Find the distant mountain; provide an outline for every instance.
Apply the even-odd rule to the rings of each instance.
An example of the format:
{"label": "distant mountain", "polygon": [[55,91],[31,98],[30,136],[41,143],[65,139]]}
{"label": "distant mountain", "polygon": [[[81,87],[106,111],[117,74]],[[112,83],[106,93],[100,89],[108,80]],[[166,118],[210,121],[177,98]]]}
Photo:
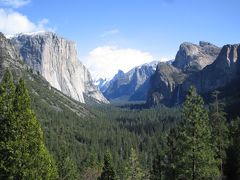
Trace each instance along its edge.
{"label": "distant mountain", "polygon": [[103,92],[107,89],[108,85],[109,87],[109,82],[110,80],[106,78],[102,79],[104,78],[99,78],[98,80],[94,81],[94,85],[98,87],[102,93]]}
{"label": "distant mountain", "polygon": [[228,45],[223,47],[222,49],[210,43],[204,42],[202,41],[197,45],[190,43],[185,43],[181,44],[178,52],[175,59],[172,64],[167,66],[159,63],[156,71],[152,77],[151,80],[147,102],[148,106],[152,106],[157,105],[161,103],[168,105],[172,105],[182,103],[188,90],[191,85],[193,85],[196,87],[199,93],[207,93],[221,87],[223,87],[236,77],[236,70],[238,54],[238,45]]}
{"label": "distant mountain", "polygon": [[71,41],[65,39],[52,32],[39,32],[35,33],[21,34],[15,36],[9,37],[11,43],[19,53],[24,62],[32,68],[36,72],[42,75],[52,86],[74,99],[83,103],[86,101],[84,97],[89,96],[97,102],[102,103],[109,103],[102,94],[94,84],[90,73],[87,69],[79,60],[77,56],[77,52],[75,42]]}
{"label": "distant mountain", "polygon": [[149,88],[149,81],[151,76],[155,71],[158,63],[157,61],[153,61],[153,62],[148,63],[135,67],[126,73],[120,70],[118,72],[113,78],[113,79],[106,83],[105,83],[103,87],[99,87],[102,91],[105,97],[109,100],[114,100],[119,99],[117,100],[134,101],[145,101],[147,97],[147,93]]}

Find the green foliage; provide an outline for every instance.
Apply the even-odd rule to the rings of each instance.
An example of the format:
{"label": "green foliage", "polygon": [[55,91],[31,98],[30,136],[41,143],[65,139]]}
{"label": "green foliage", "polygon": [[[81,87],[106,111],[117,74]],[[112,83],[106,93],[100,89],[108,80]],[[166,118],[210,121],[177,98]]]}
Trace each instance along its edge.
{"label": "green foliage", "polygon": [[169,133],[167,139],[167,146],[165,152],[166,150],[167,160],[166,165],[166,169],[164,173],[164,176],[167,177],[172,180],[176,179],[176,174],[177,168],[176,170],[177,159],[178,147],[179,127],[174,127],[176,128],[172,128]]}
{"label": "green foliage", "polygon": [[75,164],[69,156],[67,156],[67,157],[63,159],[62,164],[62,168],[60,172],[61,172],[60,177],[61,179],[65,179],[72,180],[78,179],[78,169],[77,169]]}
{"label": "green foliage", "polygon": [[57,156],[58,158],[56,159],[58,159],[57,163],[59,175],[59,179],[67,179],[71,180],[78,179],[79,177],[79,171],[75,162],[75,161],[71,160],[74,158],[72,158],[73,156],[68,153],[70,152],[67,152],[67,148],[64,146],[62,145],[58,147],[59,149]]}
{"label": "green foliage", "polygon": [[116,179],[116,175],[115,171],[113,167],[112,160],[112,156],[110,152],[108,150],[104,156],[104,162],[102,171],[101,176],[97,179],[102,180],[114,180]]}
{"label": "green foliage", "polygon": [[4,76],[3,80],[0,87],[1,91],[0,96],[0,111],[1,116],[0,121],[1,136],[0,143],[0,158],[1,162],[0,167],[0,174],[1,178],[13,179],[55,179],[57,176],[57,171],[54,162],[52,158],[49,154],[43,142],[43,134],[34,113],[31,109],[30,102],[31,101],[26,88],[23,80],[20,80],[16,88],[15,88],[10,71],[7,71]]}
{"label": "green foliage", "polygon": [[[116,172],[116,178],[125,179],[127,174],[126,168],[131,152],[132,146],[138,153],[138,160],[142,169],[151,171],[149,175],[152,175],[154,165],[156,172],[162,171],[162,178],[175,179],[179,176],[179,158],[181,154],[178,152],[186,146],[181,147],[185,140],[180,141],[184,127],[194,127],[191,125],[177,125],[180,119],[178,109],[174,108],[166,108],[162,106],[154,109],[132,110],[105,105],[93,107],[86,106],[68,98],[60,93],[56,90],[45,85],[38,76],[32,76],[33,80],[26,75],[27,84],[33,101],[33,107],[36,112],[44,131],[46,145],[57,161],[59,174],[65,171],[61,163],[66,158],[70,159],[78,171],[78,177],[84,179],[95,179],[101,175],[101,162],[103,162],[104,154],[108,148],[111,153],[113,160],[112,165]],[[197,132],[205,126],[207,136],[202,144],[204,144],[203,152],[209,152],[210,156],[214,156],[212,163],[218,175],[220,174],[216,167],[220,165],[217,161],[216,146],[214,149],[214,139],[207,118],[203,118],[203,125],[197,126]],[[211,124],[213,126],[212,115],[215,110],[211,105],[209,115]],[[206,112],[202,104],[203,111],[192,116],[201,116]],[[66,152],[61,155],[62,147],[64,147]],[[157,155],[156,150],[161,152],[161,158]],[[166,138],[162,138],[165,134],[169,134]],[[212,167],[207,170],[212,172]],[[203,132],[198,134],[205,134],[205,129]],[[210,139],[210,144],[206,142]],[[206,149],[205,144],[209,144]],[[188,112],[194,112],[193,109]],[[211,150],[204,151],[208,148]],[[149,178],[145,175],[144,178]],[[160,161],[160,167],[158,162]]]}
{"label": "green foliage", "polygon": [[215,158],[220,160],[221,161],[219,169],[220,169],[221,173],[222,175],[223,173],[223,163],[225,162],[226,158],[226,149],[228,148],[229,144],[229,132],[226,120],[226,114],[223,109],[224,109],[224,105],[223,104],[219,102],[218,97],[219,93],[218,91],[214,91],[212,95],[214,99],[214,101],[210,106],[210,123],[212,130],[212,142],[215,152],[216,156]]}
{"label": "green foliage", "polygon": [[[165,179],[190,178],[193,169],[195,179],[206,178],[215,178],[220,176],[218,168],[220,164],[218,160],[222,159],[225,175],[230,179],[239,178],[239,133],[237,125],[231,127],[229,132],[225,129],[226,121],[222,106],[216,99],[210,107],[209,119],[201,99],[193,89],[183,107],[183,121],[179,122],[179,110],[175,108],[168,108],[161,106],[154,109],[133,110],[105,105],[90,107],[77,102],[67,97],[48,85],[37,75],[23,74],[32,100],[32,104],[22,79],[16,89],[14,85],[11,75],[6,73],[4,77],[0,89],[1,94],[0,99],[1,103],[0,107],[1,131],[7,135],[1,137],[1,142],[8,139],[12,142],[6,146],[1,143],[1,155],[2,159],[9,157],[7,164],[2,161],[0,170],[3,178],[14,177],[13,173],[18,174],[19,178],[35,177],[37,173],[48,179],[56,175],[56,170],[52,159],[44,145],[36,142],[33,137],[44,140],[37,118],[43,127],[45,142],[49,150],[57,161],[59,179],[98,179],[96,177],[118,179]],[[12,166],[22,158],[34,160],[35,169]],[[19,125],[38,129],[26,132]],[[34,143],[39,147],[30,151],[28,143]],[[16,153],[16,149],[26,149],[29,155],[22,153]],[[14,135],[20,132],[27,135],[24,139]],[[104,157],[104,153],[109,148],[110,158]],[[5,166],[11,166],[7,175],[3,177],[6,170]],[[41,152],[39,156],[31,157],[37,150]],[[230,147],[226,140],[230,132]],[[111,171],[114,177],[104,176]],[[36,113],[37,119],[31,109],[31,104]],[[27,124],[25,119],[32,119],[31,123]],[[17,172],[24,170],[24,175]],[[25,160],[20,163],[26,163],[29,161]],[[38,166],[42,169],[37,171]],[[105,165],[101,166],[103,160]],[[224,152],[227,147],[227,154]]]}
{"label": "green foliage", "polygon": [[88,158],[87,158],[85,163],[84,164],[84,170],[83,168],[82,175],[83,179],[96,179],[101,175],[101,171],[102,169],[101,165],[98,161],[97,157],[97,153],[95,152],[91,152]]}
{"label": "green foliage", "polygon": [[[38,76],[33,75],[30,79],[27,74],[25,78],[27,82],[28,87],[32,100],[32,105],[41,124],[44,131],[45,143],[51,153],[57,161],[59,173],[61,175],[62,168],[61,164],[62,160],[68,156],[77,166],[79,178],[85,179],[89,178],[96,179],[101,173],[101,167],[100,165],[103,161],[104,153],[108,148],[111,153],[113,158],[113,166],[116,170],[116,176],[119,178],[124,176],[125,172],[125,167],[128,161],[132,147],[138,151],[139,162],[143,169],[149,169],[152,165],[152,160],[155,154],[152,150],[160,148],[161,138],[163,132],[167,132],[179,119],[179,110],[176,108],[171,108],[162,107],[153,109],[139,110],[132,110],[111,106],[113,105],[104,105],[93,107],[89,107],[68,98],[56,90],[45,85]],[[92,167],[89,162],[92,158],[94,153],[95,159]],[[62,150],[64,146],[64,151]]]}
{"label": "green foliage", "polygon": [[215,154],[211,142],[211,132],[209,124],[208,114],[204,106],[203,100],[197,93],[195,88],[191,88],[184,104],[182,113],[183,119],[179,127],[179,134],[177,142],[176,163],[176,173],[177,179],[213,179],[219,177],[218,163],[215,158]]}
{"label": "green foliage", "polygon": [[224,170],[227,179],[232,180],[239,180],[240,178],[240,143],[239,145],[240,139],[240,118],[238,118],[230,123],[230,145],[227,150],[226,164]]}
{"label": "green foliage", "polygon": [[[163,180],[165,176],[166,168],[165,154],[159,153],[154,157],[153,161],[152,168],[150,172],[150,180]],[[169,175],[168,177],[170,177]]]}
{"label": "green foliage", "polygon": [[[179,176],[179,161],[181,146],[184,141],[179,143],[179,138],[183,129],[181,125],[177,125],[180,120],[179,115],[179,110],[176,108],[166,108],[162,106],[154,109],[132,110],[105,105],[93,107],[86,106],[68,98],[56,90],[44,84],[38,76],[33,75],[30,79],[28,75],[25,77],[33,101],[32,105],[43,128],[45,136],[46,145],[57,161],[59,174],[65,171],[62,165],[61,165],[65,158],[69,158],[72,162],[78,171],[78,177],[84,179],[95,179],[101,175],[101,162],[103,162],[104,153],[108,148],[111,153],[113,160],[112,165],[116,172],[116,178],[121,179],[126,179],[127,172],[126,169],[131,152],[132,146],[138,153],[138,160],[142,169],[147,170],[152,169],[151,174],[155,165],[155,170],[160,167],[159,172],[163,170],[162,178],[175,179]],[[216,161],[216,148],[213,149],[213,136],[211,133],[209,123],[204,123],[207,127],[207,140],[210,132],[210,155],[214,154],[213,167],[220,165]],[[156,150],[161,152],[161,165],[158,167],[157,156]],[[64,147],[66,153],[62,153],[62,147]],[[165,134],[169,134],[166,138],[162,138]],[[211,106],[210,119],[211,124],[211,117],[212,111]],[[220,174],[216,167],[217,174]],[[213,171],[210,167],[209,171]],[[144,176],[145,179],[149,177]]]}
{"label": "green foliage", "polygon": [[136,151],[132,148],[131,147],[131,151],[130,155],[126,168],[126,173],[127,171],[126,178],[128,180],[139,180],[143,179],[144,175],[144,173],[140,165],[137,155]]}
{"label": "green foliage", "polygon": [[13,105],[15,89],[15,85],[14,85],[12,76],[9,70],[7,70],[3,77],[0,87],[0,130],[1,134],[0,139],[0,174],[1,178],[0,179],[13,177],[16,173],[17,169],[15,162],[15,155],[14,151],[16,146],[17,146],[17,138],[15,137],[15,133],[17,129],[17,125],[15,121],[14,122],[13,109]]}

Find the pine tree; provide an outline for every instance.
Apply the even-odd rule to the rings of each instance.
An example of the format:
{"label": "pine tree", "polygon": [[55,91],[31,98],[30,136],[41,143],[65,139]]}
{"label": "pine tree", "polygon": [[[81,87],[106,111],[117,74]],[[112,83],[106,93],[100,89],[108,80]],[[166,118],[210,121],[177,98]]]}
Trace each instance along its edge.
{"label": "pine tree", "polygon": [[92,151],[87,158],[85,164],[84,162],[84,167],[82,173],[83,180],[84,179],[97,179],[97,177],[99,177],[101,173],[101,166],[98,161],[96,152],[94,151]]}
{"label": "pine tree", "polygon": [[108,150],[104,156],[104,163],[101,175],[98,179],[101,180],[115,180],[116,178],[116,174],[113,167],[112,160],[112,156],[110,152]]}
{"label": "pine tree", "polygon": [[71,157],[73,157],[74,156],[69,156],[69,151],[65,145],[61,144],[58,145],[58,150],[56,155],[58,160],[56,161],[58,162],[57,165],[58,169],[59,179],[65,179],[72,180],[79,179],[79,174],[78,169],[76,164]]}
{"label": "pine tree", "polygon": [[177,147],[178,141],[179,132],[178,127],[174,127],[176,128],[172,128],[169,133],[167,139],[167,148],[166,153],[167,157],[166,168],[164,172],[164,177],[166,177],[170,180],[175,180],[176,178],[176,165],[177,159],[176,155],[178,151]]}
{"label": "pine tree", "polygon": [[197,93],[195,88],[191,87],[183,107],[182,116],[183,120],[179,128],[178,147],[176,156],[177,156],[176,166],[177,174],[177,179],[193,179],[191,180],[200,179],[213,179],[219,177],[218,162],[216,161],[214,151],[211,144],[211,132],[209,124],[208,113],[204,107],[204,103],[201,97]]}
{"label": "pine tree", "polygon": [[229,128],[230,136],[230,145],[227,150],[226,162],[224,170],[224,174],[226,175],[226,179],[229,180],[239,180],[240,178],[240,143],[239,145],[240,139],[240,118],[235,119],[237,120],[232,121]]}
{"label": "pine tree", "polygon": [[55,164],[44,144],[43,133],[34,113],[31,109],[31,100],[27,90],[24,83],[23,79],[20,79],[19,83],[16,88],[14,103],[13,102],[14,108],[15,119],[18,125],[18,133],[21,144],[18,148],[18,151],[21,152],[20,154],[21,165],[20,169],[26,170],[27,174],[26,175],[20,171],[20,176],[24,177],[24,176],[40,177],[44,179],[50,179],[56,177],[57,173]]}
{"label": "pine tree", "polygon": [[54,179],[57,177],[57,173],[55,165],[52,158],[49,154],[43,142],[43,135],[42,131],[33,111],[31,109],[30,97],[23,81],[22,78],[15,89],[11,74],[8,70],[4,76],[4,77],[0,87],[1,91],[0,98],[1,103],[0,107],[1,115],[1,130],[0,153],[1,155],[0,174],[2,178],[13,179]]}
{"label": "pine tree", "polygon": [[136,152],[132,147],[131,150],[131,151],[127,167],[127,178],[125,179],[130,180],[141,180],[144,176],[143,170],[141,169]]}
{"label": "pine tree", "polygon": [[0,179],[7,179],[12,177],[13,171],[17,171],[15,170],[17,169],[13,170],[14,164],[14,158],[15,156],[13,146],[16,140],[15,134],[17,127],[17,125],[15,121],[14,123],[13,112],[13,105],[15,89],[16,88],[14,84],[12,76],[9,70],[7,70],[4,75],[2,81],[0,85],[0,133],[1,131],[0,140]]}
{"label": "pine tree", "polygon": [[150,172],[150,180],[162,180],[164,179],[165,165],[164,159],[164,155],[159,153],[159,154],[156,155],[156,157],[154,157],[152,168],[152,170]]}
{"label": "pine tree", "polygon": [[62,160],[64,161],[60,163],[62,163],[62,167],[61,171],[60,176],[61,179],[74,180],[78,179],[78,171],[75,164],[69,156],[68,156]]}
{"label": "pine tree", "polygon": [[122,160],[119,162],[118,163],[117,173],[116,171],[117,175],[117,179],[123,180],[127,179],[128,175],[128,171],[127,164],[128,166],[127,162],[128,163],[126,160]]}
{"label": "pine tree", "polygon": [[218,97],[219,93],[218,91],[214,91],[212,95],[214,99],[214,102],[211,104],[210,109],[210,123],[212,130],[212,141],[216,155],[216,158],[220,160],[220,169],[222,176],[223,174],[223,162],[225,161],[226,157],[226,150],[229,145],[229,131],[226,122],[226,114],[223,110],[223,104],[219,102]]}

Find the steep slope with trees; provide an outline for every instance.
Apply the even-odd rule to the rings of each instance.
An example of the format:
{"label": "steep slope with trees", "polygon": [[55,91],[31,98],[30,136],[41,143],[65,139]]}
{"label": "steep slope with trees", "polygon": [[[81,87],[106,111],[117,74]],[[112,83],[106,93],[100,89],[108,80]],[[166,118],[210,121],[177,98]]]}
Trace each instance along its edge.
{"label": "steep slope with trees", "polygon": [[57,179],[57,170],[54,162],[47,149],[44,144],[43,137],[43,133],[38,122],[34,113],[31,108],[30,101],[31,101],[26,88],[23,80],[21,78],[16,88],[15,86],[10,71],[6,71],[6,72],[0,85],[0,128],[1,132],[0,147],[0,159],[1,163],[0,168],[0,175],[1,179]]}

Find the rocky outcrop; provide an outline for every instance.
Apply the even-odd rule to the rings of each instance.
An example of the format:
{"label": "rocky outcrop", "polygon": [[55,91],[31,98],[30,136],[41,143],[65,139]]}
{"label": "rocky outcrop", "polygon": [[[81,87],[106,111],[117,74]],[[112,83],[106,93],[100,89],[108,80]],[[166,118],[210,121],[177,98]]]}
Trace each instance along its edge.
{"label": "rocky outcrop", "polygon": [[6,69],[7,68],[11,69],[14,74],[18,76],[21,76],[21,69],[23,69],[27,68],[22,62],[19,57],[19,55],[14,47],[10,44],[8,39],[0,32],[0,78],[2,78],[3,74]]}
{"label": "rocky outcrop", "polygon": [[205,93],[212,90],[223,87],[229,83],[239,75],[239,71],[240,65],[239,67],[240,57],[240,44],[237,44],[233,45],[224,45],[216,60],[212,64],[207,66],[201,71],[196,73],[191,76],[189,76],[183,84],[183,90],[185,91],[192,85],[193,85],[197,88],[200,93]]}
{"label": "rocky outcrop", "polygon": [[38,32],[40,33],[25,34],[21,34],[10,38],[11,42],[19,52],[24,62],[30,66],[33,70],[39,73],[54,87],[74,99],[84,103],[84,94],[95,99],[99,102],[109,103],[98,89],[93,83],[91,76],[89,72],[86,68],[79,60],[77,54],[76,46],[74,42],[70,41],[58,36],[54,33],[48,32]]}
{"label": "rocky outcrop", "polygon": [[[207,50],[205,49],[206,54],[197,59],[191,59],[191,61],[187,61],[188,58],[183,58],[186,57],[194,57],[197,53],[199,56],[199,51],[198,47],[185,43],[180,46],[180,49],[173,64],[173,65],[178,68],[174,69],[160,64],[152,78],[147,104],[150,106],[159,105],[157,104],[163,103],[167,105],[172,105],[181,103],[184,99],[187,92],[190,86],[195,86],[200,94],[208,94],[212,91],[226,86],[234,80],[239,78],[240,72],[240,44],[230,45],[224,45],[220,52],[214,61],[210,64],[207,64],[212,61],[209,57],[214,57],[217,50],[211,51],[213,45],[207,43],[201,42],[200,46],[209,49]],[[177,77],[181,77],[178,81],[174,80],[171,75],[175,73],[178,74]],[[189,54],[185,56],[179,59],[180,55],[178,54],[185,54]],[[194,63],[187,65],[187,62],[197,62],[198,66]],[[211,48],[207,47],[211,45]]]}
{"label": "rocky outcrop", "polygon": [[177,68],[178,68],[185,72],[195,72],[200,70],[207,66],[207,65],[212,64],[218,55],[220,51],[220,48],[210,43],[206,42],[200,41],[198,45],[186,42],[181,44],[179,50],[176,55],[175,60],[172,64]]}
{"label": "rocky outcrop", "polygon": [[117,74],[114,77],[107,85],[108,86],[104,92],[103,90],[103,93],[109,100],[118,99],[130,101],[142,101],[146,100],[149,87],[150,79],[151,75],[155,72],[158,62],[156,61],[152,61],[154,62],[144,64],[140,66],[138,66],[130,70],[129,72],[125,73],[123,71],[119,70]]}
{"label": "rocky outcrop", "polygon": [[173,93],[177,86],[178,87],[184,80],[186,75],[180,70],[176,68],[170,64],[162,62],[158,64],[156,71],[152,77],[151,78],[150,84],[151,84],[149,91],[149,95],[147,101],[147,105],[150,106],[154,106],[158,105],[162,103],[166,104],[170,104],[172,99],[173,99],[174,94]]}

